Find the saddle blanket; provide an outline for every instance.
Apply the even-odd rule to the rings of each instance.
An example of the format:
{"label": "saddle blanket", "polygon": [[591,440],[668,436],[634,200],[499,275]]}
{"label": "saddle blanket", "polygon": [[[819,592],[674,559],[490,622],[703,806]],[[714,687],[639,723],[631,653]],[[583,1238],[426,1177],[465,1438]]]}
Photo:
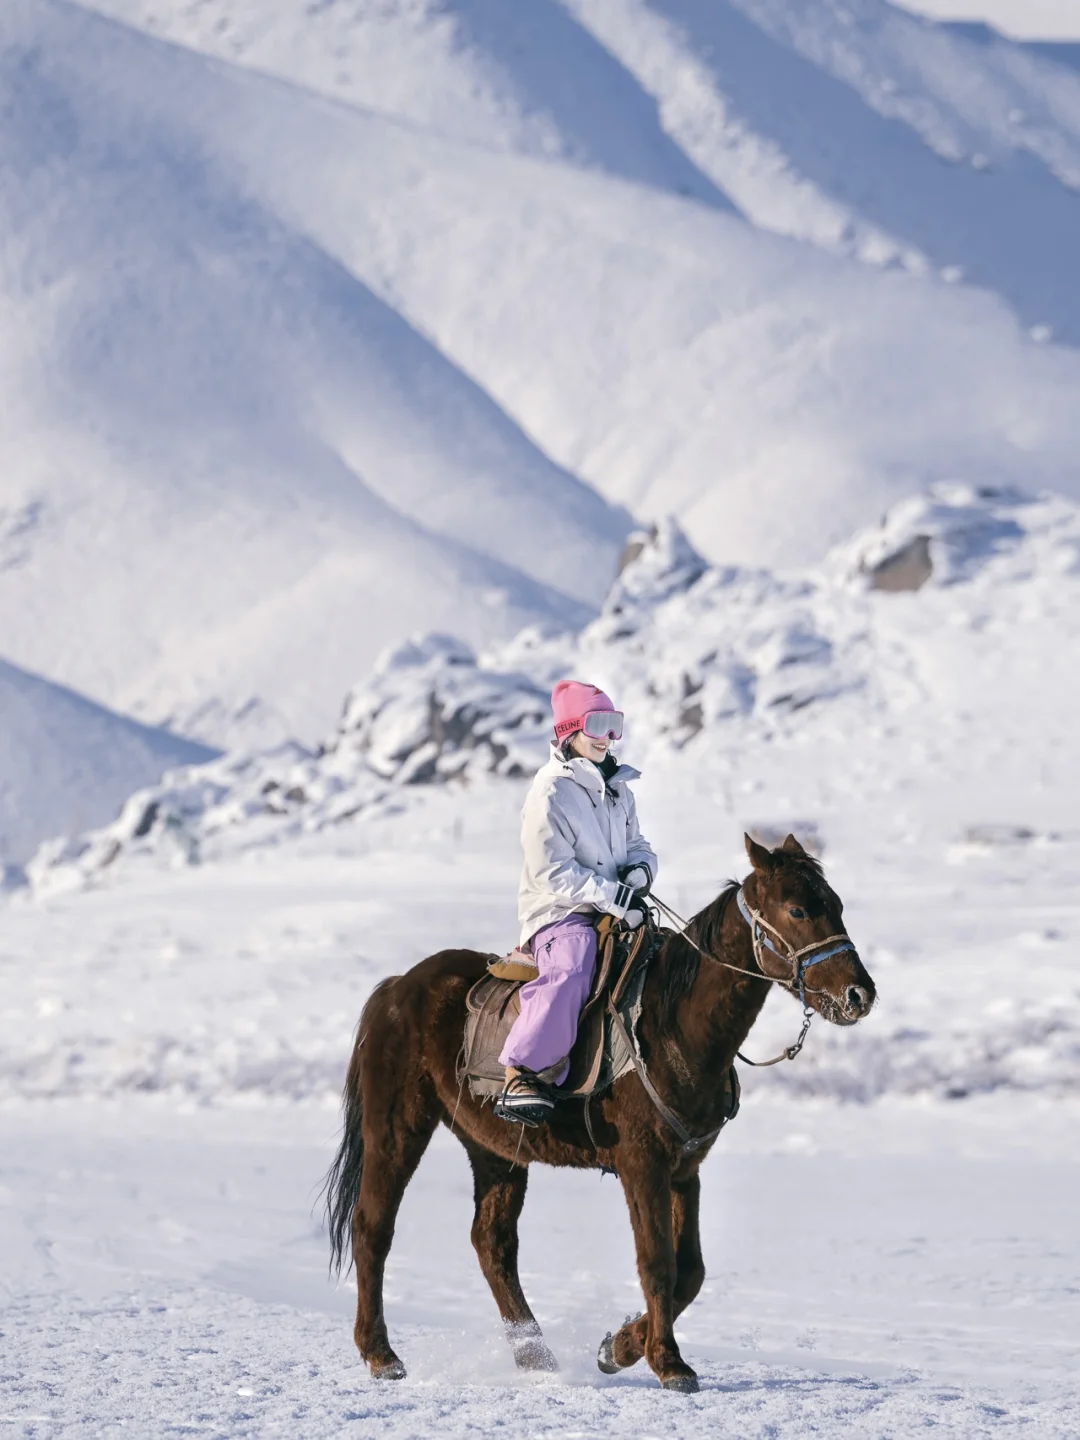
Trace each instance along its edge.
{"label": "saddle blanket", "polygon": [[[569,1058],[571,1067],[563,1084],[551,1090],[556,1099],[581,1099],[600,1092],[633,1067],[632,1053],[608,1012],[609,1001],[619,1013],[629,1034],[636,1039],[643,990],[654,934],[645,925],[632,932],[623,931],[605,915],[598,925],[598,966],[591,991],[579,1019],[577,1037]],[[516,955],[510,958],[521,978],[499,978],[500,973],[514,973],[501,958],[493,957],[488,973],[475,983],[468,992],[465,1034],[458,1066],[459,1084],[467,1079],[473,1097],[497,1097],[505,1084],[505,1071],[498,1058],[510,1029],[520,1013],[520,987],[531,977]],[[564,1063],[562,1059],[539,1077],[551,1084]]]}

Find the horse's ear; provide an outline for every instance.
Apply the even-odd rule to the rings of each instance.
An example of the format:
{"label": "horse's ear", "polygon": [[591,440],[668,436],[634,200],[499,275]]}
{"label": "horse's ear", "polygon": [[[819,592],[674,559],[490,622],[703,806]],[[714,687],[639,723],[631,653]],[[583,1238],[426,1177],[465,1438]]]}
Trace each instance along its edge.
{"label": "horse's ear", "polygon": [[789,833],[780,848],[785,852],[801,856],[805,856],[807,853],[804,848],[799,842],[794,835]]}
{"label": "horse's ear", "polygon": [[754,841],[750,835],[744,833],[744,840],[747,853],[755,871],[764,871],[768,869],[771,861],[771,852],[765,847]]}

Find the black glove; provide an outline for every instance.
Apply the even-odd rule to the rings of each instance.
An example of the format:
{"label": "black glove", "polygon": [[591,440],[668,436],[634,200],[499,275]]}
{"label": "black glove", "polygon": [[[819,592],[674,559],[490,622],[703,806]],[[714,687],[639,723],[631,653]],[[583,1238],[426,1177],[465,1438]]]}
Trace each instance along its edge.
{"label": "black glove", "polygon": [[633,914],[638,914],[643,918],[648,918],[648,907],[644,890],[637,890],[630,901],[627,910],[627,920]]}
{"label": "black glove", "polygon": [[643,862],[635,862],[620,867],[617,872],[619,880],[643,896],[647,895],[651,889],[652,875],[649,866]]}

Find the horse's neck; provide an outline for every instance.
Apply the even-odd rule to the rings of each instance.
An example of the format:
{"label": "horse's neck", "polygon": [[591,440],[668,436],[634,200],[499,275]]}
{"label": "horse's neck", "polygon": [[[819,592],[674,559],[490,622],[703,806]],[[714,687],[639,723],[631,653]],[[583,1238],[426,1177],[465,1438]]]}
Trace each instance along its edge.
{"label": "horse's neck", "polygon": [[[685,993],[674,1004],[668,1022],[654,1038],[652,1047],[657,1053],[657,1062],[671,1069],[670,1082],[685,1091],[688,1073],[695,1088],[730,1067],[759,1014],[769,991],[769,984],[757,976],[750,931],[739,913],[733,896],[728,898],[719,928],[708,925],[710,906],[690,929],[695,938],[710,935],[709,943],[701,945],[709,953],[700,955],[696,977]],[[669,944],[688,944],[685,940],[671,940]]]}
{"label": "horse's neck", "polygon": [[754,958],[750,928],[742,917],[732,896],[726,903],[719,933],[720,943],[707,947],[709,954],[701,956],[695,981],[683,998],[677,1012],[678,1021],[689,1042],[696,1040],[707,1050],[717,1052],[717,1060],[730,1065],[756,1020],[769,993],[769,984],[761,979]]}

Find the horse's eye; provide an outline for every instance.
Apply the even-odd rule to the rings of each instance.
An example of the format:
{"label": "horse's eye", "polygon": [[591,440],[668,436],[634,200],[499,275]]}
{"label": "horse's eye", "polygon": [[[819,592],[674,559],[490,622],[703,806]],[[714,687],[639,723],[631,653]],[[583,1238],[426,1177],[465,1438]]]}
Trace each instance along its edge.
{"label": "horse's eye", "polygon": [[801,920],[806,918],[806,913],[800,906],[791,906],[789,909],[789,913],[791,917],[797,920]]}

